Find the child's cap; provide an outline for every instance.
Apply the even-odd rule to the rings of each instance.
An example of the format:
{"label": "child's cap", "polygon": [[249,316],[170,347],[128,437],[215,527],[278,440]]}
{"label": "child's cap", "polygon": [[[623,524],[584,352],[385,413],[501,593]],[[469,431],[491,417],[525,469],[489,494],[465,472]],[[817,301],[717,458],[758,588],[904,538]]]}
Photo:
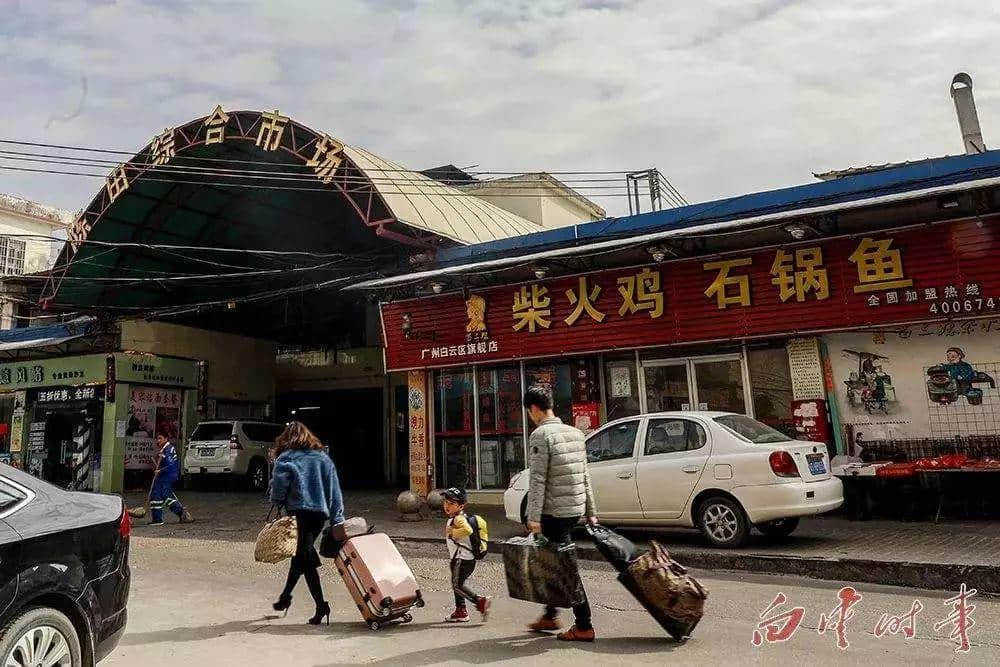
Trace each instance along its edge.
{"label": "child's cap", "polygon": [[467,494],[465,490],[457,487],[452,487],[443,491],[442,495],[445,499],[464,505],[467,501]]}

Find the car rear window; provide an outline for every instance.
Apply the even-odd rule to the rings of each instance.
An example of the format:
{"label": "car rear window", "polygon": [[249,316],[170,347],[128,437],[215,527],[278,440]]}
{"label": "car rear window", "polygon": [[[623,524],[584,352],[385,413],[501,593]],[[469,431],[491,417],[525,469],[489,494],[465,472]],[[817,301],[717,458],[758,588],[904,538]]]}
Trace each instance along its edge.
{"label": "car rear window", "polygon": [[781,442],[786,442],[792,440],[787,435],[769,426],[747,416],[734,414],[715,417],[715,421],[740,437],[754,444],[767,444]]}
{"label": "car rear window", "polygon": [[283,426],[275,424],[266,424],[244,423],[242,428],[247,437],[255,441],[273,443],[280,434],[284,430]]}
{"label": "car rear window", "polygon": [[191,440],[204,441],[227,441],[232,437],[233,423],[202,423],[197,426]]}

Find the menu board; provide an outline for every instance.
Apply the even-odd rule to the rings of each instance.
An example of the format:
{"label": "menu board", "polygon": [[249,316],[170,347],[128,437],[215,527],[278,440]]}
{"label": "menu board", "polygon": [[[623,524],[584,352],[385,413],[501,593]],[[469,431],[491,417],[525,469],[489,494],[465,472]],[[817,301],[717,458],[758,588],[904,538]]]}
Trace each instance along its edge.
{"label": "menu board", "polygon": [[825,386],[823,374],[823,368],[817,338],[796,338],[788,341],[786,345],[794,400],[804,400],[825,398]]}

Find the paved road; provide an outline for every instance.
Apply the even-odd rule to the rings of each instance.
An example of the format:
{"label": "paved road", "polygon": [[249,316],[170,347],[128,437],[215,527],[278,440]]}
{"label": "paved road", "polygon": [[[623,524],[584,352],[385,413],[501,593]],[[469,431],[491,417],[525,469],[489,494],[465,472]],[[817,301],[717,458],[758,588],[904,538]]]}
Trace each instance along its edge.
{"label": "paved road", "polygon": [[[429,601],[412,624],[371,632],[364,627],[333,567],[323,568],[323,582],[334,609],[330,626],[312,627],[303,622],[312,613],[303,581],[287,618],[276,617],[268,604],[276,597],[284,577],[285,568],[252,563],[252,545],[242,541],[179,537],[172,529],[160,536],[144,528],[133,540],[133,587],[128,634],[104,665],[300,665],[323,666],[367,664],[420,665],[453,664],[573,664],[596,660],[603,664],[661,664],[666,660],[682,660],[690,664],[784,664],[797,661],[824,664],[944,664],[956,660],[964,664],[996,664],[1000,659],[1000,602],[976,597],[971,651],[963,656],[954,652],[956,645],[932,626],[951,612],[943,603],[950,594],[865,586],[847,630],[848,650],[839,651],[834,634],[817,634],[820,613],[836,607],[839,585],[791,578],[709,574],[699,576],[710,592],[706,615],[693,638],[684,643],[671,642],[617,583],[606,564],[585,563],[585,580],[594,605],[599,641],[592,645],[564,645],[551,638],[524,633],[523,624],[537,612],[532,605],[505,598],[502,568],[495,559],[483,562],[473,583],[497,598],[489,624],[445,625],[440,621],[450,609],[447,574],[440,546],[411,544],[404,549]],[[793,604],[806,608],[799,630],[784,644],[751,647],[751,637],[760,615],[779,591]],[[871,632],[883,611],[904,614],[918,596],[926,607],[917,619],[917,636],[909,641],[894,635],[876,641]]]}

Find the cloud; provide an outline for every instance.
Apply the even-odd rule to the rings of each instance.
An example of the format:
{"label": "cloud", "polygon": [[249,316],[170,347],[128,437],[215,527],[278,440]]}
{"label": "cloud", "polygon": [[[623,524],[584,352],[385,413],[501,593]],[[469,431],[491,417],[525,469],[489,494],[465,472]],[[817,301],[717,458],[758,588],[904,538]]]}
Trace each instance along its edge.
{"label": "cloud", "polygon": [[[15,101],[4,109],[4,137],[137,150],[160,130],[208,113],[217,102],[228,108],[280,109],[300,122],[418,169],[449,162],[503,171],[660,168],[691,201],[808,182],[812,171],[961,152],[961,143],[948,90],[951,75],[962,69],[973,74],[985,138],[1000,141],[1000,78],[991,66],[1000,59],[999,20],[987,3],[886,0],[882,2],[799,0],[667,3],[656,0],[583,0],[495,1],[426,0],[173,3],[133,0],[99,3],[73,0],[59,3],[18,3],[0,28],[0,62],[5,98]],[[0,189],[76,210],[85,205],[101,183],[97,179],[0,173]],[[73,119],[45,125],[49,118],[72,116],[79,106],[81,75],[87,78],[87,99]],[[596,198],[612,213],[627,208],[622,199]]]}

